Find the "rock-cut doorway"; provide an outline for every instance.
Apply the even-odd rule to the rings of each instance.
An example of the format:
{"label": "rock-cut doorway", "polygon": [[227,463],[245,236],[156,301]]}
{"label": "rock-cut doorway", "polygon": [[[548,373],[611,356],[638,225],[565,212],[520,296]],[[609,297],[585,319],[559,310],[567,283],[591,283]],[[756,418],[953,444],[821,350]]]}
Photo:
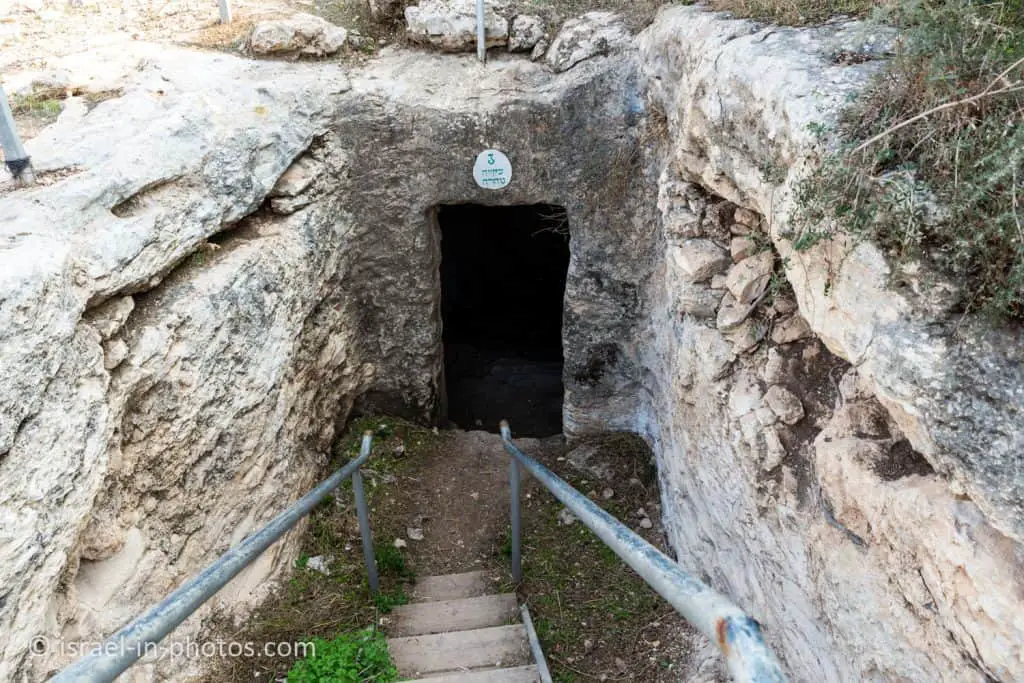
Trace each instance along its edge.
{"label": "rock-cut doorway", "polygon": [[441,237],[442,318],[444,353],[444,403],[448,420],[462,428],[496,431],[501,418],[509,419],[517,436],[548,436],[562,433],[562,320],[569,255],[569,233],[565,208],[553,205],[490,206],[459,204],[439,206],[436,215]]}

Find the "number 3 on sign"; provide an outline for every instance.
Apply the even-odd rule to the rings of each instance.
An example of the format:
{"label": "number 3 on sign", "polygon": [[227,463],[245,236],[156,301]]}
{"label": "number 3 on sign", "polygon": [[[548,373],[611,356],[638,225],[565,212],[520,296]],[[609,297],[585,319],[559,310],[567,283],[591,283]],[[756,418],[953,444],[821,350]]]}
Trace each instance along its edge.
{"label": "number 3 on sign", "polygon": [[489,149],[482,152],[477,156],[473,169],[474,179],[478,186],[487,189],[501,189],[508,185],[511,179],[512,173],[511,163],[506,155],[498,150]]}

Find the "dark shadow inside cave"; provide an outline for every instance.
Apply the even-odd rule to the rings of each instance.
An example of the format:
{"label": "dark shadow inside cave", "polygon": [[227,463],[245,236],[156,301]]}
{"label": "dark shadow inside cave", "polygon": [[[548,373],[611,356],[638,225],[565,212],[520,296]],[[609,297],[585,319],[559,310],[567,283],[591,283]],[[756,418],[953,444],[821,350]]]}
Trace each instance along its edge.
{"label": "dark shadow inside cave", "polygon": [[441,282],[447,418],[461,428],[497,431],[499,420],[508,419],[516,436],[548,436],[561,433],[563,391],[561,330],[564,295],[569,258],[568,224],[565,209],[554,205],[490,206],[463,204],[440,206],[437,216],[441,234]]}

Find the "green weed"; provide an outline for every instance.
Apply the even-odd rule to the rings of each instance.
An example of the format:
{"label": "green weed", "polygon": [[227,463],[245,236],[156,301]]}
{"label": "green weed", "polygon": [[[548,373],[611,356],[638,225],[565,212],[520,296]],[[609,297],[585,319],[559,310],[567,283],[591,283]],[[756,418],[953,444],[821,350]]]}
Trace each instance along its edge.
{"label": "green weed", "polygon": [[408,604],[409,600],[408,596],[400,586],[394,589],[389,591],[380,590],[374,597],[375,604],[378,610],[384,614],[391,612],[394,607],[402,605]]}
{"label": "green weed", "polygon": [[289,671],[287,677],[288,683],[388,683],[398,680],[397,670],[390,658],[386,638],[373,628],[341,634],[330,640],[315,637],[311,640],[314,650],[314,655],[297,661]]}

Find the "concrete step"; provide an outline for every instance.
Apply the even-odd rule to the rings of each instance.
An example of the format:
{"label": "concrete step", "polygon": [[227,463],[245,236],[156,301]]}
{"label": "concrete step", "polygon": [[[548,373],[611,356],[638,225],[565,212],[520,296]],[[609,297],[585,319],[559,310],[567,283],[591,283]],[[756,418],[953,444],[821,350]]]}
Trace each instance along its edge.
{"label": "concrete step", "polygon": [[506,625],[519,620],[519,612],[516,594],[499,594],[450,600],[416,603],[396,607],[392,612],[392,624],[388,632],[394,636],[411,636],[470,630],[489,627]]}
{"label": "concrete step", "polygon": [[417,580],[412,591],[412,597],[416,602],[439,601],[445,601],[482,596],[493,592],[488,582],[486,571],[474,571],[465,573],[423,577]]}
{"label": "concrete step", "polygon": [[405,676],[422,676],[445,672],[458,672],[488,667],[512,667],[530,663],[531,657],[526,628],[521,624],[464,631],[394,638],[388,640],[389,650],[400,675]]}
{"label": "concrete step", "polygon": [[412,680],[411,683],[540,683],[539,671],[535,665],[517,667],[454,673],[449,673]]}

